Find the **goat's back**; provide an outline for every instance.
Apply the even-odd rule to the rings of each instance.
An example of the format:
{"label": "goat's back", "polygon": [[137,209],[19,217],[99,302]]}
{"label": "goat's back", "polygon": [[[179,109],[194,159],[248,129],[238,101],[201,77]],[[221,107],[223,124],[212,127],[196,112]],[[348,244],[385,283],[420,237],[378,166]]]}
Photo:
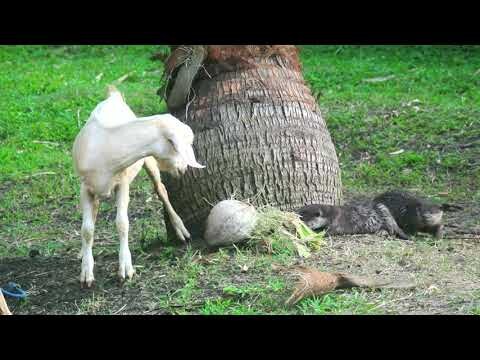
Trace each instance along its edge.
{"label": "goat's back", "polygon": [[95,121],[105,128],[109,128],[118,126],[136,120],[137,117],[123,99],[121,93],[117,91],[113,91],[107,99],[99,103],[92,112],[87,123]]}

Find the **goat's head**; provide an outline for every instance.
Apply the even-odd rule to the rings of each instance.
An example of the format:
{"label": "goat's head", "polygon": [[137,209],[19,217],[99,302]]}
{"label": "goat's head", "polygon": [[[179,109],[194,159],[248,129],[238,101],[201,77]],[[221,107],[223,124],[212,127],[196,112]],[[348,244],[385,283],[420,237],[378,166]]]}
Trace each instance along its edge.
{"label": "goat's head", "polygon": [[185,173],[188,166],[196,168],[202,168],[206,167],[197,162],[192,146],[194,137],[193,132],[190,127],[173,116],[169,114],[165,114],[159,116],[160,122],[160,127],[161,137],[166,143],[162,150],[162,156],[156,156],[160,170],[168,172],[177,177]]}

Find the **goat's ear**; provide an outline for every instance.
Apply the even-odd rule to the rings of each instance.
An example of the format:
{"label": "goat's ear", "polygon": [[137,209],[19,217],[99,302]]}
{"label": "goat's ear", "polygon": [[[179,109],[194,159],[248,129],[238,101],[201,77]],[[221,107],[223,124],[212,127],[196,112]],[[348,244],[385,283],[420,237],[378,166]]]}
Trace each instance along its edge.
{"label": "goat's ear", "polygon": [[196,168],[205,168],[205,166],[198,163],[195,157],[193,149],[191,145],[186,143],[175,134],[172,134],[167,138],[174,148],[183,158],[186,161],[187,165]]}

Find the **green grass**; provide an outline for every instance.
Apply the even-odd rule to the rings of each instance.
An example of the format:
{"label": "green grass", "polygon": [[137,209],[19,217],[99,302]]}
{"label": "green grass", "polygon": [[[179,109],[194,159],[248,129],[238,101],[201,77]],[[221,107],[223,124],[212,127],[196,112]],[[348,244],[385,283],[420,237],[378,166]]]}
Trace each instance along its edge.
{"label": "green grass", "polygon": [[[316,94],[325,116],[340,158],[344,185],[349,188],[364,189],[397,186],[420,189],[429,194],[448,191],[454,196],[474,195],[478,200],[480,196],[478,184],[480,173],[478,160],[480,152],[478,147],[464,150],[458,148],[458,144],[465,144],[480,140],[480,94],[478,90],[480,83],[480,46],[309,46],[303,48],[302,56],[306,79]],[[396,77],[384,82],[370,83],[363,80],[391,75]],[[398,155],[388,155],[400,149],[405,151]]]}
{"label": "green grass", "polygon": [[347,314],[361,314],[370,315],[382,313],[376,309],[374,304],[369,303],[365,296],[359,292],[354,290],[345,294],[327,294],[320,298],[304,299],[299,306],[301,314],[310,315],[325,315],[332,314],[336,315]]}
{"label": "green grass", "polygon": [[[391,187],[407,187],[434,196],[441,192],[449,192],[448,199],[480,200],[480,145],[462,148],[458,145],[480,142],[480,46],[301,46],[301,56],[305,78],[317,98],[337,149],[345,188],[354,191],[376,191]],[[38,248],[44,256],[69,253],[79,249],[80,214],[78,210],[78,182],[73,173],[70,151],[75,136],[98,101],[104,97],[106,86],[126,74],[130,75],[119,86],[134,111],[140,116],[163,112],[167,109],[157,95],[163,68],[161,62],[150,60],[150,56],[165,47],[161,46],[0,46],[0,201],[0,257],[27,256],[32,248]],[[377,313],[378,309],[359,291],[330,294],[321,298],[304,300],[294,309],[285,309],[282,304],[289,290],[283,279],[269,271],[272,262],[285,264],[292,260],[290,254],[259,255],[250,249],[238,252],[232,257],[226,252],[219,251],[212,266],[188,264],[194,254],[188,253],[184,259],[176,260],[173,248],[166,246],[157,259],[165,268],[175,290],[158,296],[157,304],[177,313],[228,314],[284,314]],[[142,174],[132,187],[132,213],[139,218],[131,224],[132,252],[143,256],[146,245],[166,238],[158,201],[153,195],[146,175]],[[106,201],[101,206],[96,232],[95,255],[101,252],[116,252],[118,246],[114,232],[114,206]],[[78,312],[96,313],[104,298],[92,298],[78,304]],[[230,276],[246,264],[255,278],[247,283],[232,281]],[[209,278],[208,286],[216,288],[216,292],[208,295],[208,300],[191,309],[199,297],[204,297],[205,278]],[[384,82],[367,82],[363,80],[394,75]],[[230,273],[222,273],[231,262]],[[402,149],[400,155],[389,154]]]}

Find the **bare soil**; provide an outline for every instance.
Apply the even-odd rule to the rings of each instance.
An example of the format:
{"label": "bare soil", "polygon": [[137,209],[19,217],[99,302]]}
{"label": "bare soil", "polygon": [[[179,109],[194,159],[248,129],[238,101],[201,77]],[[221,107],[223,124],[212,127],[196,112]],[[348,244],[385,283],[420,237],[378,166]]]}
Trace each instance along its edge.
{"label": "bare soil", "polygon": [[[210,255],[203,251],[190,258],[201,267],[195,279],[195,296],[185,303],[175,304],[173,295],[185,285],[187,277],[183,278],[178,274],[180,258],[186,250],[178,247],[170,257],[133,251],[137,274],[134,280],[121,284],[116,279],[117,259],[116,251],[96,253],[95,286],[91,289],[81,289],[78,282],[80,263],[74,249],[55,256],[45,256],[31,252],[32,257],[3,258],[0,267],[0,285],[13,280],[29,292],[28,300],[23,302],[7,298],[9,306],[14,314],[173,314],[177,305],[185,313],[197,313],[206,300],[226,296],[222,291],[222,284],[229,283],[240,285],[254,281],[260,283],[276,271],[266,271],[265,265],[254,265],[245,273],[239,271],[233,255],[226,253],[224,261],[215,265],[215,272],[207,260]],[[480,236],[477,223],[480,216],[480,209],[473,204],[464,203],[462,211],[446,213],[446,223],[457,227],[448,226],[445,239],[435,240],[428,236],[417,236],[412,242],[379,236],[361,236],[329,237],[324,247],[308,260],[296,259],[294,263],[310,266],[325,271],[342,272],[373,277],[412,281],[418,285],[415,289],[405,290],[386,289],[371,291],[365,290],[369,299],[382,314],[465,314],[476,313],[480,307]],[[279,309],[289,293],[287,288],[283,293],[276,295]]]}

